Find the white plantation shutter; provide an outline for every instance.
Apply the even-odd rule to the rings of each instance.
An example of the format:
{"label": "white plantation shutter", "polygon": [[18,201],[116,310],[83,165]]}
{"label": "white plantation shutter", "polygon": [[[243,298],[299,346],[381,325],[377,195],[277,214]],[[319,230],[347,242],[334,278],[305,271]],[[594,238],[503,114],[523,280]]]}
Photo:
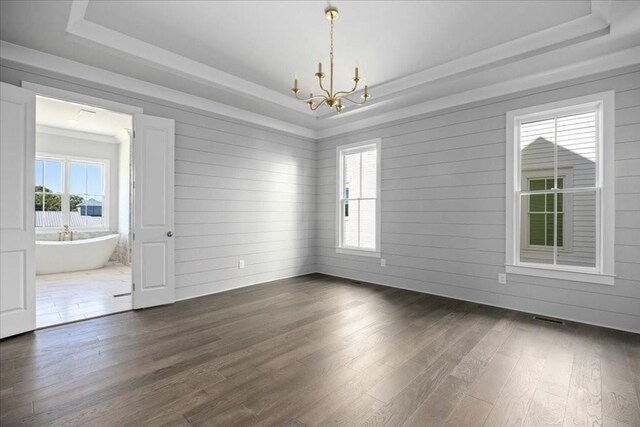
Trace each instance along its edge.
{"label": "white plantation shutter", "polygon": [[362,172],[361,185],[361,200],[359,209],[360,217],[359,221],[360,225],[359,231],[360,235],[360,239],[359,246],[363,248],[375,249],[376,243],[376,213],[377,175],[377,150],[370,150],[361,153],[361,168]]}
{"label": "white plantation shutter", "polygon": [[356,199],[360,197],[361,160],[361,153],[351,154],[345,155],[345,164],[344,168],[345,172],[345,181],[344,186],[346,191],[345,198],[352,199]]}
{"label": "white plantation shutter", "polygon": [[378,210],[379,176],[378,146],[374,144],[365,144],[365,145],[349,147],[348,149],[340,150],[338,160],[340,168],[339,199],[339,247],[372,251],[377,249],[378,235]]}
{"label": "white plantation shutter", "polygon": [[361,189],[362,198],[376,198],[377,186],[377,150],[370,150],[361,153],[362,184]]}

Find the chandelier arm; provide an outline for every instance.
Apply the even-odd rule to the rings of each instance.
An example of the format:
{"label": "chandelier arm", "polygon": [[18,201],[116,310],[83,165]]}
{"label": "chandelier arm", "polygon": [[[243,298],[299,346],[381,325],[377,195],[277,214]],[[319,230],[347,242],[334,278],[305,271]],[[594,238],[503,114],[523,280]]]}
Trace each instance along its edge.
{"label": "chandelier arm", "polygon": [[314,99],[318,99],[323,98],[321,99],[325,99],[327,98],[323,96],[325,95],[317,95],[312,97],[304,98],[300,98],[297,93],[295,95],[296,99],[301,100],[306,102]]}
{"label": "chandelier arm", "polygon": [[310,106],[311,111],[316,111],[321,105],[325,104],[326,100],[326,98],[324,98],[321,102],[316,105],[315,108],[312,106]]}
{"label": "chandelier arm", "polygon": [[332,94],[326,89],[323,86],[322,82],[322,78],[320,77],[318,77],[319,82],[319,86],[321,90],[322,90],[326,93],[328,98],[332,98]]}
{"label": "chandelier arm", "polygon": [[348,91],[340,91],[335,93],[334,96],[335,97],[342,97],[346,95],[349,95],[355,92],[357,88],[358,84],[357,80],[354,85],[352,90]]}
{"label": "chandelier arm", "polygon": [[345,96],[340,98],[348,101],[356,105],[362,105],[366,103],[366,99],[361,102],[358,102],[351,99]]}

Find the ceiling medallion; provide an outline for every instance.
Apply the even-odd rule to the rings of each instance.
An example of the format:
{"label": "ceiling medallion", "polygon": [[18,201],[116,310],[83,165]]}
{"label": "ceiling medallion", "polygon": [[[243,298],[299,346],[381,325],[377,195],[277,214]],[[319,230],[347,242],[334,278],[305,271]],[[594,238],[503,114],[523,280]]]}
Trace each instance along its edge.
{"label": "ceiling medallion", "polygon": [[364,93],[362,96],[362,101],[358,102],[347,97],[357,91],[358,83],[362,80],[359,76],[359,72],[358,67],[355,67],[355,71],[353,79],[354,85],[350,91],[333,91],[334,57],[333,37],[334,27],[334,21],[340,16],[336,7],[328,7],[325,11],[325,16],[331,22],[330,41],[331,39],[330,50],[330,65],[329,90],[325,89],[323,85],[323,79],[325,75],[322,70],[322,63],[318,63],[318,72],[314,74],[318,79],[320,88],[325,94],[315,96],[311,92],[308,98],[300,98],[297,94],[301,91],[298,87],[298,80],[294,79],[294,87],[291,89],[297,99],[302,100],[307,103],[310,109],[314,111],[324,104],[330,108],[335,108],[338,113],[342,111],[344,107],[342,101],[345,100],[357,105],[361,105],[365,103],[370,96],[367,85],[364,86]]}

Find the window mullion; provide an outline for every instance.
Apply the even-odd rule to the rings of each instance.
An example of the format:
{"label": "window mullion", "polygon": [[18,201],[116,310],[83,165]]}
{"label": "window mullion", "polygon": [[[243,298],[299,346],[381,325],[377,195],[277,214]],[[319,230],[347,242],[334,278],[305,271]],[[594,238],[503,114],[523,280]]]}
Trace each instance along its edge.
{"label": "window mullion", "polygon": [[63,162],[63,180],[62,211],[63,220],[65,224],[71,226],[70,221],[70,199],[69,192],[70,188],[69,177],[69,162],[65,159]]}
{"label": "window mullion", "polygon": [[[358,218],[357,222],[358,226],[358,247],[361,247],[361,223],[360,219],[361,217],[360,213],[361,207],[360,199],[358,199]],[[362,197],[362,152],[360,152],[359,155],[359,197]]]}
{"label": "window mullion", "polygon": [[558,177],[558,131],[557,114],[554,118],[554,163],[553,198],[554,207],[553,216],[553,266],[557,265],[557,199]]}

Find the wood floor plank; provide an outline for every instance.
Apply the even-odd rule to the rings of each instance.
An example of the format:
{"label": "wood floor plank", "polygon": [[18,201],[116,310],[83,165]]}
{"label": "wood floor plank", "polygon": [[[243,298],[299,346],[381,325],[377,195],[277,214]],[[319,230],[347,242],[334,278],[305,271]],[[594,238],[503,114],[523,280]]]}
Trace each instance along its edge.
{"label": "wood floor plank", "polygon": [[445,426],[450,427],[479,427],[483,425],[492,407],[492,405],[484,401],[468,395],[465,395],[458,403],[445,422]]}
{"label": "wood floor plank", "polygon": [[523,425],[527,427],[550,426],[561,427],[563,423],[566,404],[566,396],[559,396],[546,392],[539,388],[535,392],[528,409]]}
{"label": "wood floor plank", "polygon": [[449,426],[482,425],[592,425],[619,426],[640,425],[640,336],[568,322],[563,327],[534,321],[530,314],[317,274],[262,284],[145,310],[126,312],[78,323],[44,329],[0,341],[0,425],[137,425],[144,426],[241,425],[309,427],[321,425],[445,425]]}
{"label": "wood floor plank", "polygon": [[564,426],[602,425],[602,390],[600,358],[592,349],[590,345],[581,345],[575,352],[566,409],[564,419]]}
{"label": "wood floor plank", "polygon": [[509,378],[500,393],[485,423],[486,426],[519,425],[524,421],[531,399],[532,399],[546,359],[527,354],[523,354],[514,368]]}

